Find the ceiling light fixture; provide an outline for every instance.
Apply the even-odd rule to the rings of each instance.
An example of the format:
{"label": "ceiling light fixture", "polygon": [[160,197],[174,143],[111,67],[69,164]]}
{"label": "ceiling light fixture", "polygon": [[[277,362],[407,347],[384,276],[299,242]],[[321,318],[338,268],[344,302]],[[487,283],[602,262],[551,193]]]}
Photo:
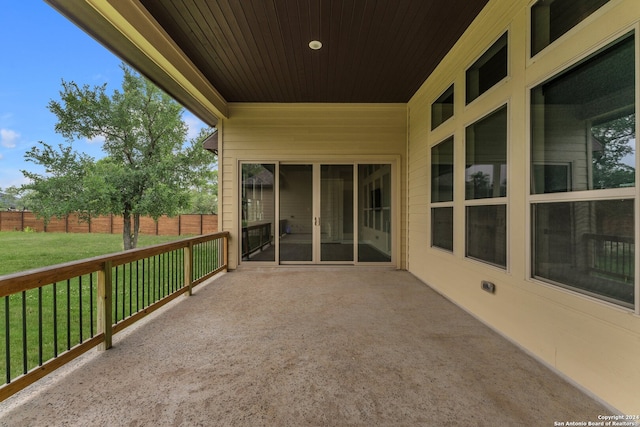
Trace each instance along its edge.
{"label": "ceiling light fixture", "polygon": [[322,47],[322,43],[320,41],[316,40],[313,40],[309,42],[309,47],[313,50],[318,50]]}

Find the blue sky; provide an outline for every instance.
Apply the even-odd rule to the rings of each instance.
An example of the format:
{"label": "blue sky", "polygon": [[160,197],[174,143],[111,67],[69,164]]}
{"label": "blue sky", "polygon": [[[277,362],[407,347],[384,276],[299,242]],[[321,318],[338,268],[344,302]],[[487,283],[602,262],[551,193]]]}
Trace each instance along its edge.
{"label": "blue sky", "polygon": [[[121,88],[122,74],[120,67],[121,60],[61,15],[42,0],[3,0],[0,20],[0,190],[13,185],[18,186],[26,182],[20,170],[38,171],[34,165],[24,160],[24,154],[40,140],[54,146],[67,141],[54,131],[56,117],[46,108],[50,100],[58,99],[62,79],[92,86],[106,83],[108,89]],[[103,156],[100,142],[73,141],[74,149],[97,158]],[[189,112],[185,112],[183,119],[190,127],[190,137],[205,125]]]}

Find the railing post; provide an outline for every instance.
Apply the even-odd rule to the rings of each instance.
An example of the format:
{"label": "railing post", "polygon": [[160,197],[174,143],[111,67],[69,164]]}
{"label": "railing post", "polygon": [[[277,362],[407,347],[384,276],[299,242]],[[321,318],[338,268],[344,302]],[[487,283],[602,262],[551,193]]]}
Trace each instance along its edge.
{"label": "railing post", "polygon": [[228,237],[225,235],[223,238],[223,264],[225,268],[225,271],[228,271]]}
{"label": "railing post", "polygon": [[192,296],[192,282],[193,260],[193,243],[189,241],[188,245],[184,249],[184,279],[185,283],[184,284],[188,289],[187,296]]}
{"label": "railing post", "polygon": [[98,304],[97,311],[98,333],[104,333],[104,340],[98,347],[99,350],[106,350],[112,347],[112,261],[105,261],[104,265],[102,270],[98,271]]}

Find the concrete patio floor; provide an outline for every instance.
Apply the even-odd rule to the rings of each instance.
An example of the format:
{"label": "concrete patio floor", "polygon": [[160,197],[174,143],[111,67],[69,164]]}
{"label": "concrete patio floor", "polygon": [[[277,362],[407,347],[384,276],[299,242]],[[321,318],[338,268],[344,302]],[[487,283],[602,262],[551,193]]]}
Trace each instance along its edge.
{"label": "concrete patio floor", "polygon": [[488,426],[553,426],[555,421],[595,421],[608,410],[426,286],[406,271],[350,268],[320,268],[246,269],[226,274],[195,289],[193,297],[182,297],[130,329],[115,336],[113,349],[103,352],[94,351],[0,404],[0,426],[146,426],[150,425],[209,426],[439,426],[443,425]]}

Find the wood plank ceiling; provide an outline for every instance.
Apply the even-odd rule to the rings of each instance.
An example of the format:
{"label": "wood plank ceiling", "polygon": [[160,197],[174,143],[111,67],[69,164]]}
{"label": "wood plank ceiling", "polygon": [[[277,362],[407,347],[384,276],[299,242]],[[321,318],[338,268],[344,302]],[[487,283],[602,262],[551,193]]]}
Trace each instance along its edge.
{"label": "wood plank ceiling", "polygon": [[[140,0],[144,6],[228,102],[295,102],[382,103],[407,102],[438,64],[485,5],[487,0],[159,0]],[[308,45],[311,40],[320,40],[324,46],[318,50],[311,50]]]}

